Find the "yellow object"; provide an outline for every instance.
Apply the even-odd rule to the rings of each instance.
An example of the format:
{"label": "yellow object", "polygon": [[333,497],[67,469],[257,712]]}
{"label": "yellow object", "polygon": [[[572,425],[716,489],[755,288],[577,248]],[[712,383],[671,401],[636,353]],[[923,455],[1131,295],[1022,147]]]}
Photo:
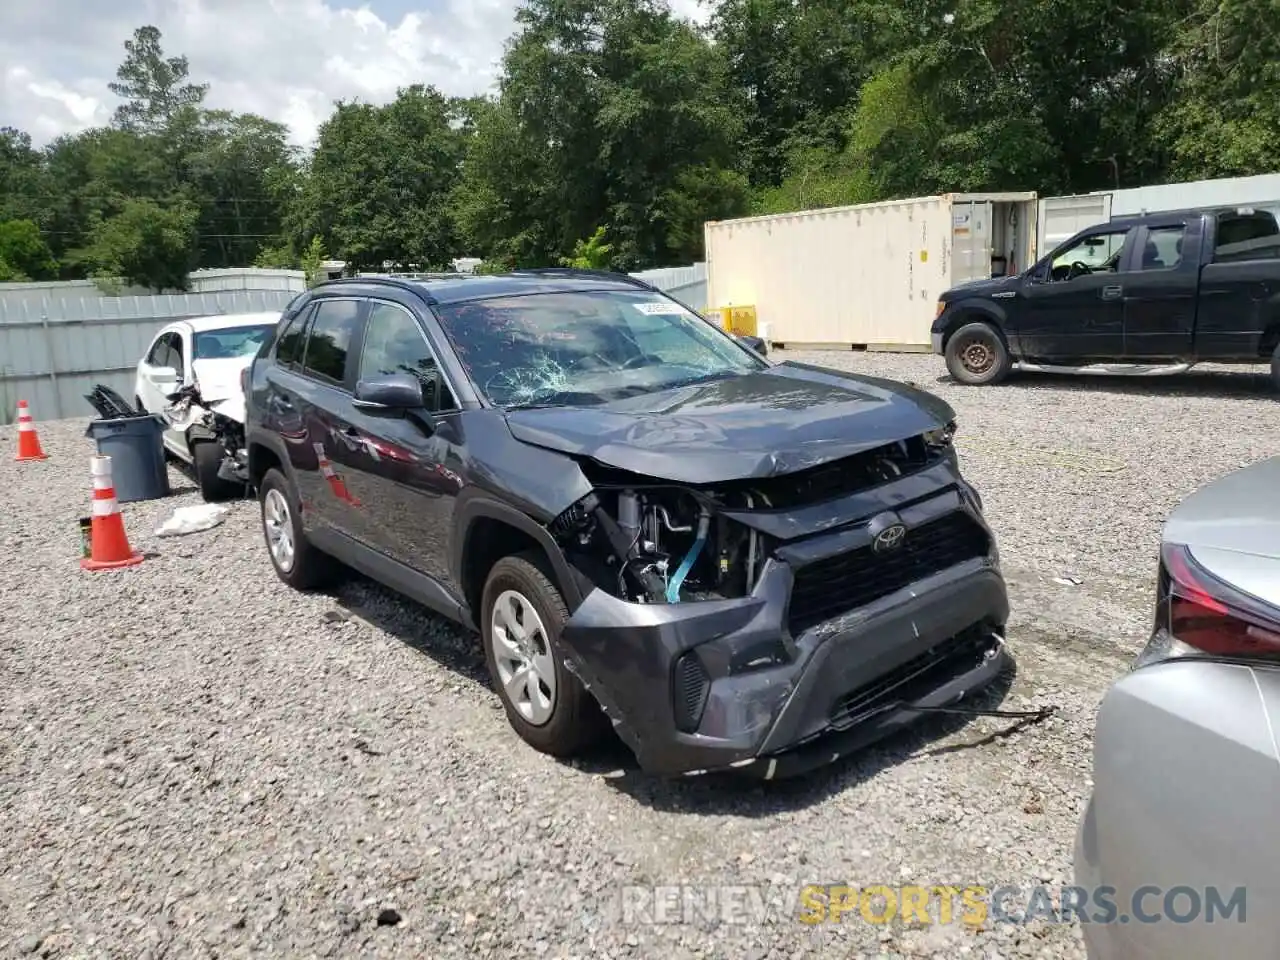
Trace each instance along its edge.
{"label": "yellow object", "polygon": [[925,249],[920,249],[920,262],[928,262],[928,251]]}
{"label": "yellow object", "polygon": [[757,317],[755,305],[749,306],[735,306],[727,308],[728,320],[727,328],[733,333],[740,335],[757,336]]}

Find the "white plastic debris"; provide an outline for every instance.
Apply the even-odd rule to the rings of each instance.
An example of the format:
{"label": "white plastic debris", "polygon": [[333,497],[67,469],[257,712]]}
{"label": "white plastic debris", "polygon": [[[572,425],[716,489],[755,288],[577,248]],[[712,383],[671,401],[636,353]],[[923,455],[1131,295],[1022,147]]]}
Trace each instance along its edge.
{"label": "white plastic debris", "polygon": [[1060,585],[1069,586],[1080,586],[1084,581],[1074,577],[1056,577],[1052,580]]}
{"label": "white plastic debris", "polygon": [[226,506],[206,503],[178,508],[156,531],[156,535],[161,537],[182,536],[211,529],[223,522],[230,509]]}

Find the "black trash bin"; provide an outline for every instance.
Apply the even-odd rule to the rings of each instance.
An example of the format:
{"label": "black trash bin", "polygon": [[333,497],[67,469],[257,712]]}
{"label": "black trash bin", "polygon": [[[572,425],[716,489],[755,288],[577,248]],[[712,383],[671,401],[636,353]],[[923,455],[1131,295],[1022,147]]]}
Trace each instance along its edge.
{"label": "black trash bin", "polygon": [[92,420],[85,435],[95,441],[99,455],[112,457],[112,480],[118,502],[131,502],[157,499],[169,496],[171,492],[162,439],[166,424],[161,418],[153,414]]}

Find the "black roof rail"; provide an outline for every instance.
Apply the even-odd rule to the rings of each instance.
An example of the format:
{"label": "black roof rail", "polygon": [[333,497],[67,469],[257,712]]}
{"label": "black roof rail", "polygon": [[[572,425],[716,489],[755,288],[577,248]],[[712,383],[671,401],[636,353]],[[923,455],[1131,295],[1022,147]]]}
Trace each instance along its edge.
{"label": "black roof rail", "polygon": [[649,290],[655,290],[659,289],[648,282],[629,274],[605,270],[565,267],[540,267],[538,268],[521,268],[510,271],[510,275],[538,275],[572,277],[580,277],[586,279],[598,279],[624,283]]}
{"label": "black roof rail", "polygon": [[344,277],[330,278],[316,285],[313,289],[338,285],[380,284],[392,286],[418,295],[430,303],[436,303],[435,299],[430,295],[420,281],[412,282],[393,277],[377,276],[379,277],[362,276]]}

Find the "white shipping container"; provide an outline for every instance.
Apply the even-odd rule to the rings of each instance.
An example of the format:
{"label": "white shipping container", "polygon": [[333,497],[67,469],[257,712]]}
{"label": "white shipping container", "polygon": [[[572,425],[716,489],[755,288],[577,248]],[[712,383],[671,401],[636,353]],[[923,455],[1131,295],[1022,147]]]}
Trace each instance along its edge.
{"label": "white shipping container", "polygon": [[706,223],[708,307],[755,306],[759,324],[772,341],[792,345],[813,344],[880,347],[928,347],[938,294],[960,282],[1023,269],[1029,262],[1035,243],[1036,193],[956,194]]}

